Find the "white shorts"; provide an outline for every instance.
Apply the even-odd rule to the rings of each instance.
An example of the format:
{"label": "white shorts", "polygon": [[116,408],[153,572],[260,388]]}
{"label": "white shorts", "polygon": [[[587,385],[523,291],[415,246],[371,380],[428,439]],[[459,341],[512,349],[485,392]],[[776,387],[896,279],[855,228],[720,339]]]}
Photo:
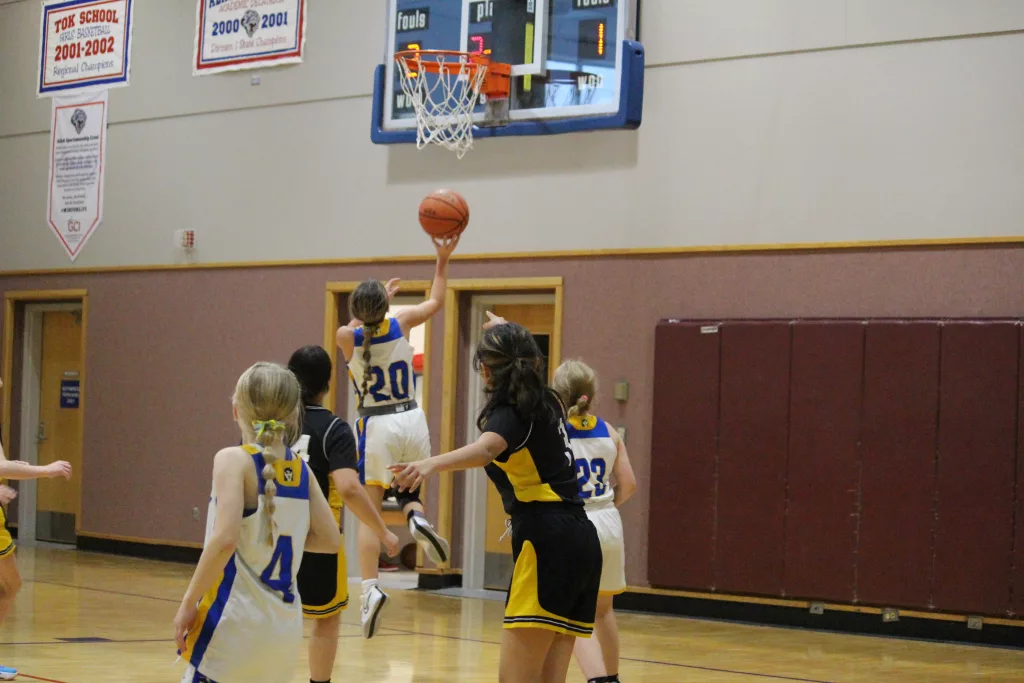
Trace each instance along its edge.
{"label": "white shorts", "polygon": [[626,591],[624,537],[621,518],[618,510],[611,501],[593,508],[589,507],[585,508],[588,517],[596,528],[603,555],[603,566],[599,590],[601,594],[618,594]]}
{"label": "white shorts", "polygon": [[360,479],[366,485],[373,485],[389,488],[394,476],[387,467],[394,464],[414,462],[428,458],[431,452],[429,433],[425,414],[420,407],[401,413],[368,416],[357,420],[356,427]]}

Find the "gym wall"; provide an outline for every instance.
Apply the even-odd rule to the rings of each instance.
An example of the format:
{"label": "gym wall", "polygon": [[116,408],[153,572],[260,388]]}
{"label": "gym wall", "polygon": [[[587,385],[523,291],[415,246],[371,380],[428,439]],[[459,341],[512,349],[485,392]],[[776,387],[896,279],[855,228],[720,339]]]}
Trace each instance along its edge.
{"label": "gym wall", "polygon": [[[195,3],[178,0],[137,1],[132,86],[112,91],[104,220],[73,267],[44,223],[49,102],[34,97],[39,2],[0,1],[0,290],[82,288],[89,290],[83,531],[140,538],[199,542],[203,532],[190,510],[207,505],[212,454],[235,438],[227,400],[238,374],[255,359],[285,360],[294,347],[322,341],[325,281],[431,276],[430,246],[415,224],[416,203],[439,185],[457,188],[472,204],[473,220],[460,246],[452,277],[563,276],[566,285],[563,355],[591,361],[608,387],[616,378],[631,381],[631,399],[623,406],[602,395],[596,409],[610,421],[625,427],[641,490],[624,511],[630,584],[648,584],[647,540],[655,324],[665,317],[905,316],[1022,316],[1024,251],[1012,244],[828,251],[674,253],[591,257],[589,250],[963,237],[1004,237],[1020,233],[1024,97],[1016,76],[1024,55],[1024,7],[996,0],[888,3],[883,0],[645,0],[640,31],[648,52],[646,118],[640,131],[484,142],[461,162],[438,150],[374,147],[369,140],[371,73],[383,53],[383,3],[311,0],[306,63],[261,72],[262,85],[250,86],[250,74],[191,77]],[[172,245],[173,230],[196,229],[198,264],[245,263],[239,268],[152,270],[182,260]],[[442,319],[433,327],[431,405],[440,406]],[[441,415],[434,409],[429,417],[436,445]],[[536,251],[575,251],[555,258],[536,258]],[[366,259],[335,265],[302,260]],[[522,257],[489,260],[495,251]],[[389,261],[422,254],[423,262]],[[294,259],[295,266],[260,265]]]}

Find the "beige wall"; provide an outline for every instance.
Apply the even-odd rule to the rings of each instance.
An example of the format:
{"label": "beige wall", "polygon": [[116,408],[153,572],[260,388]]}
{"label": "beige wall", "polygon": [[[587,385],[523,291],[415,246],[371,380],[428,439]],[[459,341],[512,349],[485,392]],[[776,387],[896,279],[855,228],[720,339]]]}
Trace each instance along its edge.
{"label": "beige wall", "polygon": [[[229,396],[239,373],[259,359],[285,361],[296,347],[324,339],[324,284],[330,280],[401,277],[407,280],[428,278],[431,265],[415,264],[174,271],[0,278],[0,291],[81,287],[90,292],[84,414],[83,531],[164,540],[201,541],[203,524],[192,520],[192,507],[207,508],[213,453],[237,439],[230,415]],[[564,357],[582,357],[596,368],[606,388],[621,378],[631,383],[630,402],[619,406],[605,393],[597,398],[596,411],[615,425],[628,427],[628,446],[639,479],[639,494],[623,510],[628,551],[628,580],[635,585],[647,583],[647,523],[655,324],[668,317],[755,317],[1024,316],[1020,273],[1024,271],[1024,247],[867,252],[836,252],[456,262],[451,276],[464,278],[560,275],[564,278]],[[444,328],[442,315],[431,337],[430,424],[436,450],[440,431],[441,375]],[[462,514],[455,514],[456,539]],[[457,434],[465,421],[456,419]]]}
{"label": "beige wall", "polygon": [[[131,87],[112,90],[104,220],[75,266],[175,263],[174,229],[196,229],[200,262],[413,255],[430,252],[413,218],[420,197],[439,186],[456,187],[471,203],[474,220],[461,247],[463,254],[617,247],[781,243],[1020,235],[1024,100],[1018,77],[1024,58],[1024,34],[991,35],[1024,29],[1024,4],[1009,0],[646,0],[640,26],[649,54],[644,123],[640,131],[484,141],[461,163],[445,151],[376,147],[369,142],[372,72],[383,53],[383,2],[310,1],[306,63],[262,72],[262,85],[253,88],[246,73],[193,78],[191,68],[196,4],[193,0],[138,0]],[[0,271],[70,266],[45,220],[49,101],[35,98],[40,2],[20,0],[0,5]],[[980,37],[827,49],[883,41],[913,41],[966,34],[990,34]]]}

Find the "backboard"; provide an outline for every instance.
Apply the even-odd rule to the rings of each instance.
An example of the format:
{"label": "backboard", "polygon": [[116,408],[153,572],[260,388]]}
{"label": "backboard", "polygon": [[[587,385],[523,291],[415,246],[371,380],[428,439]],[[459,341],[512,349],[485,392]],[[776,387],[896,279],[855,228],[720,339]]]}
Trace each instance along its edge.
{"label": "backboard", "polygon": [[383,63],[376,68],[371,139],[378,144],[411,143],[416,141],[415,111],[400,85],[401,71],[394,62],[394,53],[405,50],[454,50],[488,55],[494,61],[514,65],[507,125],[485,126],[483,103],[474,112],[474,138],[553,134],[605,129],[638,128],[641,122],[644,80],[644,50],[636,40],[637,0],[383,0],[388,4],[386,48]]}

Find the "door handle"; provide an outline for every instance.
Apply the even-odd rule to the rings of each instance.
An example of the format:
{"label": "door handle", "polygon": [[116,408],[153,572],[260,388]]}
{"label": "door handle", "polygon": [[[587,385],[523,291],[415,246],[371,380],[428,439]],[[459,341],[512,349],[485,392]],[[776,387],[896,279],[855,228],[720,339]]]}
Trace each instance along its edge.
{"label": "door handle", "polygon": [[37,442],[42,442],[46,440],[45,427],[45,422],[40,421],[37,427],[37,431],[36,438]]}

